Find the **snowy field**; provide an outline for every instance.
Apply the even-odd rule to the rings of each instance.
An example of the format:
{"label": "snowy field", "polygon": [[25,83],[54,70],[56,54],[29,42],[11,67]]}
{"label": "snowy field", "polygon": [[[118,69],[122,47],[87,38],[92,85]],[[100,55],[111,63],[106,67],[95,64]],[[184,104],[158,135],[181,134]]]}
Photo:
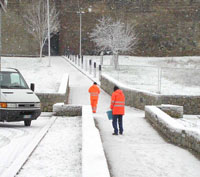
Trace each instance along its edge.
{"label": "snowy field", "polygon": [[15,57],[2,57],[2,67],[8,67],[17,68],[21,72],[28,84],[29,86],[31,82],[32,83],[35,83],[35,92],[42,93],[54,93],[58,91],[63,74],[67,73],[67,69],[65,66],[65,62],[64,58],[62,61],[61,57],[51,57],[51,67],[49,67],[49,61],[48,57],[43,57],[41,62],[39,58]]}
{"label": "snowy field", "polygon": [[[57,92],[63,75],[68,72],[68,68],[66,66],[66,62],[64,58],[60,57],[51,57],[51,67],[49,67],[49,61],[48,57],[43,58],[41,63],[39,58],[28,58],[22,57],[24,58],[12,57],[2,57],[2,67],[14,67],[20,70],[23,75],[28,83],[30,84],[31,82],[35,83],[36,87],[36,92],[49,93],[53,92]],[[136,64],[140,66],[148,66],[152,65],[172,67],[183,67],[187,68],[200,69],[200,57],[187,57],[165,58],[155,58],[133,57],[125,56],[120,58],[119,63],[121,65],[125,64],[130,66]],[[168,88],[171,92],[182,94],[187,94],[183,91],[188,91],[191,95],[199,93],[200,95],[200,86],[195,89],[197,87],[191,87],[181,86],[182,89],[175,87],[169,83]],[[200,118],[194,115],[192,119],[186,115],[182,120],[183,124],[190,127],[195,128],[200,128]],[[98,56],[86,56],[87,61],[90,59],[99,63],[101,58]],[[104,56],[104,65],[109,65],[111,56]],[[126,75],[126,79],[131,80],[129,79],[133,77],[130,75]],[[145,83],[143,87],[148,89],[150,87]],[[180,82],[186,77],[179,77]],[[195,77],[199,76],[199,85],[200,81],[200,72]],[[111,71],[111,77],[113,75]],[[110,75],[110,70],[109,73]]]}
{"label": "snowy field", "polygon": [[[109,75],[132,88],[140,89],[158,93],[173,95],[200,95],[200,57],[168,57],[164,58],[156,57],[141,57],[123,56],[119,56],[119,71],[114,70],[112,66],[110,66],[110,60],[113,56],[104,56],[103,68],[103,72]],[[90,59],[98,64],[100,63],[100,56],[87,56],[86,59]]]}
{"label": "snowy field", "polygon": [[[103,68],[103,72],[109,75],[132,88],[140,89],[158,93],[161,92],[162,94],[185,95],[200,95],[200,57],[169,57],[163,58],[155,57],[141,57],[123,56],[119,56],[119,62],[120,66],[118,71],[114,70],[112,66],[109,65],[112,56],[104,56]],[[23,58],[3,57],[2,62],[2,67],[14,67],[19,69],[29,83],[33,82],[36,86],[36,92],[43,92],[50,93],[58,91],[59,85],[61,81],[63,74],[67,72],[64,64],[65,60],[60,60],[59,57],[51,57],[51,67],[49,67],[49,60],[47,57],[43,58],[41,63],[39,58]],[[83,57],[88,61],[91,59],[92,61],[97,63],[97,67],[100,62],[100,56],[87,56]],[[37,77],[33,77],[33,76],[37,74]],[[46,80],[50,75],[50,79]]]}
{"label": "snowy field", "polygon": [[21,170],[17,177],[29,177],[27,176],[34,177],[34,176],[41,177],[81,177],[81,152],[82,148],[81,127],[82,126],[80,117],[58,117],[56,121],[43,140],[34,152]]}

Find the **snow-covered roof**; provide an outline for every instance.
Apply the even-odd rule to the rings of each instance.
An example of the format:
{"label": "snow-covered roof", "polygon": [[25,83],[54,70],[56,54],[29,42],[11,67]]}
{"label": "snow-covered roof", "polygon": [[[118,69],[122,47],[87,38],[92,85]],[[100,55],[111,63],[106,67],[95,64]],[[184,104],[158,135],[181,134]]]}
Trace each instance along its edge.
{"label": "snow-covered roof", "polygon": [[18,72],[17,69],[13,68],[1,68],[1,71],[6,72]]}

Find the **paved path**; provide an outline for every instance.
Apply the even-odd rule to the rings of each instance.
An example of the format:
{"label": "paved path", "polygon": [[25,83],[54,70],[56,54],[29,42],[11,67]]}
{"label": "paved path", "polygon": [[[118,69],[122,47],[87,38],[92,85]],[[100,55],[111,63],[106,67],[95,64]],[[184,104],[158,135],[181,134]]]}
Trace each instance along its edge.
{"label": "paved path", "polygon": [[[144,111],[138,110],[130,107],[126,107],[126,114],[124,117],[124,127],[125,131],[123,136],[112,136],[113,131],[111,123],[107,118],[105,112],[109,109],[110,101],[110,96],[102,90],[101,91],[97,112],[94,116],[96,124],[100,131],[105,152],[112,177],[199,177],[200,162],[188,151],[166,142],[160,136],[144,118]],[[92,85],[92,81],[72,66],[71,64],[67,63],[69,67],[70,83],[70,93],[69,102],[75,104],[89,104],[89,99],[88,88]]]}

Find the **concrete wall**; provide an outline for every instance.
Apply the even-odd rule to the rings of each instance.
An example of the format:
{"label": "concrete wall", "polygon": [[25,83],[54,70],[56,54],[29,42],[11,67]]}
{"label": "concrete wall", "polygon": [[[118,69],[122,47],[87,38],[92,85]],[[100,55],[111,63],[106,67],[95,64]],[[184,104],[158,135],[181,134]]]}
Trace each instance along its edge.
{"label": "concrete wall", "polygon": [[145,109],[145,118],[149,120],[153,125],[153,126],[173,143],[177,145],[182,146],[186,148],[191,149],[199,154],[200,154],[200,132],[195,131],[192,129],[186,128],[188,129],[184,129],[184,127],[179,124],[168,115],[155,106],[146,106]]}
{"label": "concrete wall", "polygon": [[176,95],[163,95],[149,92],[140,90],[134,89],[129,88],[124,85],[123,85],[118,81],[112,78],[105,74],[101,74],[101,88],[105,90],[108,94],[112,95],[114,85],[116,85],[121,89],[122,89],[125,95],[126,99],[126,105],[127,105],[140,109],[144,110],[146,104],[147,105],[151,105],[170,104],[183,106],[184,110],[184,114],[200,114],[200,96],[196,96]]}
{"label": "concrete wall", "polygon": [[68,102],[69,88],[69,78],[68,74],[65,74],[62,78],[61,84],[59,89],[58,93],[36,93],[36,94],[39,98],[41,102],[41,108],[42,112],[52,112],[53,108],[53,105],[56,103],[64,103],[62,102],[66,103]]}
{"label": "concrete wall", "polygon": [[161,103],[166,104],[170,104],[179,105],[184,107],[184,113],[187,114],[200,114],[200,96],[196,96],[180,95],[161,95]]}
{"label": "concrete wall", "polygon": [[62,103],[58,103],[53,106],[53,111],[55,116],[82,116],[82,177],[110,177],[109,171],[102,144],[100,135],[98,130],[95,125],[94,120],[92,113],[91,106],[89,105],[82,106],[78,105],[69,105]]}

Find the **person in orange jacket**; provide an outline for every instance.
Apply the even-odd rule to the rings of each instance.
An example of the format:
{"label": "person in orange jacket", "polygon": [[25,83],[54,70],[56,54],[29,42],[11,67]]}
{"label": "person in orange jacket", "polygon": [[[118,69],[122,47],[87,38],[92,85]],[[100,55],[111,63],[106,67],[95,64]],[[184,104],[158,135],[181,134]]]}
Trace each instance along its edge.
{"label": "person in orange jacket", "polygon": [[125,97],[122,91],[123,90],[121,90],[116,86],[114,86],[114,92],[112,93],[111,102],[110,108],[112,109],[113,118],[112,123],[114,130],[113,136],[114,135],[118,135],[118,128],[117,123],[118,121],[119,129],[119,134],[123,135],[123,116],[125,112]]}
{"label": "person in orange jacket", "polygon": [[91,105],[93,113],[96,113],[98,100],[98,95],[100,94],[100,90],[99,87],[98,87],[96,82],[94,82],[92,86],[89,88],[88,92],[90,93],[90,97]]}

